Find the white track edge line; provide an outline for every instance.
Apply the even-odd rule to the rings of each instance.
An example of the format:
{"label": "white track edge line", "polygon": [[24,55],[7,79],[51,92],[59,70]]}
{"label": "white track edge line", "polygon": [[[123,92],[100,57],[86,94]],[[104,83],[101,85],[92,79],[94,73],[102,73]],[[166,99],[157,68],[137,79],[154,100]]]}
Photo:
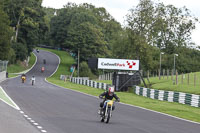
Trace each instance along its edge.
{"label": "white track edge line", "polygon": [[11,104],[0,98],[1,100],[10,106],[18,110],[20,110],[19,106],[10,98],[1,86],[0,87],[0,88],[6,96],[14,105],[14,106]]}
{"label": "white track edge line", "polygon": [[16,107],[4,100],[5,99],[0,98],[0,100],[13,108],[17,110],[18,110]]}

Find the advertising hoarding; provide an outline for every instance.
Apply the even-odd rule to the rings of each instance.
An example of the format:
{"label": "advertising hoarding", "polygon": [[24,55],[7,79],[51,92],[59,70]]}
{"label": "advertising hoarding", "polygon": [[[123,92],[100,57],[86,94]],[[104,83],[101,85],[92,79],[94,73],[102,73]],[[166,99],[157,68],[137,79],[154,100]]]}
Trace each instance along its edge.
{"label": "advertising hoarding", "polygon": [[118,59],[102,58],[98,58],[98,69],[109,69],[124,70],[139,70],[139,60],[135,60],[123,59]]}

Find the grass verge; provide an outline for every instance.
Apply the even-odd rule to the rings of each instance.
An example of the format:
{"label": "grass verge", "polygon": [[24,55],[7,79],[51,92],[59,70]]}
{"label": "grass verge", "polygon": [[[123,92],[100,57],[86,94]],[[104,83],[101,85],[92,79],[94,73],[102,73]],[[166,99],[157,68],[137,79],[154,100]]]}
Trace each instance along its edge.
{"label": "grass verge", "polygon": [[15,64],[8,65],[7,70],[9,74],[8,76],[10,77],[8,78],[17,76],[17,73],[19,73],[29,69],[32,67],[36,60],[36,58],[32,52],[31,54],[29,62],[29,64],[30,65],[26,66],[21,62],[19,61]]}
{"label": "grass verge", "polygon": [[[189,93],[194,94],[200,95],[200,82],[197,81],[199,81],[200,77],[200,72],[195,72],[197,73],[191,73],[190,72],[189,77],[188,79],[188,74],[183,75],[179,75],[178,78],[178,84],[176,85],[173,84],[173,81],[170,76],[167,80],[167,77],[164,78],[166,79],[163,79],[163,76],[161,80],[160,81],[158,77],[155,77],[149,78],[151,84],[152,84],[150,88],[162,90],[174,91],[181,92]],[[194,77],[196,77],[196,81],[195,82]],[[148,83],[146,79],[145,81],[147,83]],[[174,76],[173,78],[175,78]],[[199,79],[198,78],[199,76]]]}
{"label": "grass verge", "polygon": [[[200,122],[200,108],[197,108],[186,105],[181,104],[177,103],[172,103],[164,101],[155,100],[148,98],[136,95],[136,94],[125,92],[116,92],[117,94],[120,98],[123,103],[129,104],[142,107],[156,111],[168,114],[181,118],[198,122]],[[66,88],[79,91],[82,92],[92,95],[97,96],[101,93],[103,92],[103,90],[90,87],[87,86],[74,84],[68,81],[66,82],[59,80],[59,74],[64,74],[69,72],[64,72],[62,71],[63,69],[66,70],[66,65],[67,63],[69,67],[69,65],[75,61],[72,61],[73,58],[71,57],[65,52],[64,53],[56,50],[51,50],[52,53],[53,51],[56,55],[56,52],[59,52],[59,55],[61,59],[61,62],[60,66],[55,74],[51,77],[47,78],[48,81],[55,84],[63,87]],[[71,62],[67,62],[68,58],[67,60],[68,57]],[[66,58],[63,61],[62,59]],[[61,65],[64,64],[65,64],[65,65]]]}
{"label": "grass verge", "polygon": [[10,102],[10,99],[6,96],[1,87],[0,88],[0,98],[9,104],[13,106],[15,106],[11,100]]}

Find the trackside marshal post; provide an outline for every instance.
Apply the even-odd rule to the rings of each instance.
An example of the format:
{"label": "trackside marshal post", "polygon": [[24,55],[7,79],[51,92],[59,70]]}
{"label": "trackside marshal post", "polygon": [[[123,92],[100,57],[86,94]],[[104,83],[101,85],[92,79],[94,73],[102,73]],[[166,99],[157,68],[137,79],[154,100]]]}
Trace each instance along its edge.
{"label": "trackside marshal post", "polygon": [[124,70],[134,70],[138,71],[139,69],[139,60],[135,60],[123,59],[118,59],[102,58],[98,58],[98,69],[109,69]]}

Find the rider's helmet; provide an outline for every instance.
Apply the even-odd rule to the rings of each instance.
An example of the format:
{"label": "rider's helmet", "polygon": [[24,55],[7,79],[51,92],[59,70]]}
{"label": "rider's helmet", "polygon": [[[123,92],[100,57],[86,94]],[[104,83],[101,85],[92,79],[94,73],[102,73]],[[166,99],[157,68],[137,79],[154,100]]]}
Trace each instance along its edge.
{"label": "rider's helmet", "polygon": [[27,76],[23,73],[21,76],[21,78],[25,78]]}
{"label": "rider's helmet", "polygon": [[114,92],[114,87],[109,87],[108,92],[109,96],[113,96]]}

